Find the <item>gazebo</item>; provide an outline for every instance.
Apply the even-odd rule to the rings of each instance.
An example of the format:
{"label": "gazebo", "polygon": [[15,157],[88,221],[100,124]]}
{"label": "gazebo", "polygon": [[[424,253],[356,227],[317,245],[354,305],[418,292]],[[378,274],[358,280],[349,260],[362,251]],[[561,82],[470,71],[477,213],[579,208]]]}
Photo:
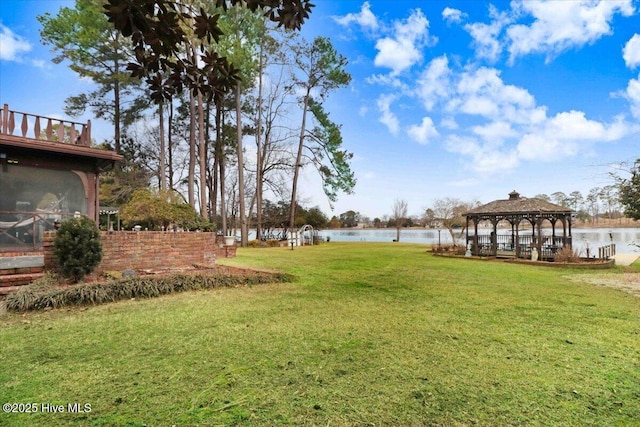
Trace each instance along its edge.
{"label": "gazebo", "polygon": [[[508,199],[497,200],[477,207],[463,214],[466,218],[466,241],[472,255],[483,256],[529,258],[552,259],[558,250],[565,247],[571,248],[572,243],[571,232],[571,224],[572,212],[569,208],[549,202],[543,199],[522,197],[515,190],[510,193]],[[484,222],[489,222],[492,227],[490,233],[479,233],[479,225]],[[505,233],[498,234],[499,224],[506,222],[510,226]],[[549,222],[551,227],[550,234],[542,232],[545,221]],[[558,224],[562,225],[562,233],[558,234]]]}

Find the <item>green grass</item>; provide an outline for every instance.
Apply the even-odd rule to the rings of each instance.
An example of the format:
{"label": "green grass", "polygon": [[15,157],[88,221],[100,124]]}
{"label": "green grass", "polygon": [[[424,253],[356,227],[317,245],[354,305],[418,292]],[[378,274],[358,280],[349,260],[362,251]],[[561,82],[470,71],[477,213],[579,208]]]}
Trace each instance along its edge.
{"label": "green grass", "polygon": [[130,300],[101,306],[22,314],[4,314],[0,320],[0,402],[91,403],[91,413],[0,414],[0,425],[188,426],[193,425],[519,425],[640,426],[640,300],[620,291],[571,281],[567,277],[584,271],[432,257],[418,244],[332,243],[296,249],[240,249],[236,259],[220,260],[227,265],[273,269],[295,274],[296,282],[181,293],[147,300]]}

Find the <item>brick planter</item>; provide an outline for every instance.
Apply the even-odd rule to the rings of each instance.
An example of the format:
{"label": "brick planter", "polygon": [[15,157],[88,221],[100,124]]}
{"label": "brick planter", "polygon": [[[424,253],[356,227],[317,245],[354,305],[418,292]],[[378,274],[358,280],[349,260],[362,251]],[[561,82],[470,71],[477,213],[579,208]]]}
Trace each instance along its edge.
{"label": "brick planter", "polygon": [[[103,247],[103,259],[95,271],[98,275],[104,271],[111,271],[178,268],[198,266],[213,267],[215,263],[217,249],[215,233],[197,232],[159,232],[147,231],[141,232],[125,231],[117,232],[101,232],[101,239]],[[53,270],[57,268],[57,261],[53,252],[53,241],[55,237],[55,232],[45,232],[43,239],[44,261],[45,269]]]}

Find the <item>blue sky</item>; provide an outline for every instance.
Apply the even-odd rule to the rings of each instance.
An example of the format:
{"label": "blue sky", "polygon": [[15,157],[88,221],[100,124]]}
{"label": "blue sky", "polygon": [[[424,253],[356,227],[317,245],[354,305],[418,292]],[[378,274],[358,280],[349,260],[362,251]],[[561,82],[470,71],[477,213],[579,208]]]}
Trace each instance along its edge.
{"label": "blue sky", "polygon": [[[333,120],[341,124],[345,148],[354,153],[353,166],[358,182],[353,195],[342,195],[331,212],[318,180],[309,170],[302,180],[300,197],[309,205],[318,205],[330,215],[353,209],[372,218],[390,213],[395,199],[406,199],[410,214],[419,214],[437,198],[452,197],[483,202],[505,197],[513,189],[528,197],[541,193],[581,191],[585,195],[591,188],[610,184],[611,165],[640,158],[640,4],[636,1],[410,1],[406,0],[334,1],[319,0],[303,30],[304,37],[328,36],[338,51],[349,59],[348,70],[354,78],[349,86],[331,94],[326,104]],[[61,117],[65,97],[88,89],[90,83],[79,80],[65,65],[53,65],[48,48],[40,45],[36,15],[48,11],[53,13],[71,1],[4,1],[0,14],[0,101],[17,110]],[[94,120],[94,137],[99,140],[109,136],[109,127]]]}

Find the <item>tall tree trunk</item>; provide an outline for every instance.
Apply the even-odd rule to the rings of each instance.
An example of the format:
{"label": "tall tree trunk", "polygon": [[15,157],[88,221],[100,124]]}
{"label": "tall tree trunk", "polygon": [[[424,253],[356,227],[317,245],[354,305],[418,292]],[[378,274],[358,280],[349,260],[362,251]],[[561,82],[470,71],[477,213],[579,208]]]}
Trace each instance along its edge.
{"label": "tall tree trunk", "polygon": [[199,91],[197,98],[198,104],[198,111],[199,145],[199,164],[200,186],[200,214],[203,219],[207,218],[206,182],[206,165],[207,161],[205,136],[203,100],[202,95]]}
{"label": "tall tree trunk", "polygon": [[304,138],[306,129],[306,117],[309,103],[310,89],[308,86],[304,100],[302,116],[302,120],[299,138],[299,143],[296,161],[295,163],[293,180],[290,210],[290,231],[293,232],[295,225],[296,197],[297,199],[297,186],[299,174],[299,170],[301,169],[302,154],[304,146]]}
{"label": "tall tree trunk", "polygon": [[256,188],[255,193],[257,218],[256,229],[256,238],[259,242],[262,238],[262,225],[263,193],[263,166],[262,145],[262,116],[263,112],[262,107],[263,75],[264,60],[263,56],[264,44],[264,36],[262,36],[260,44],[260,50],[258,80],[257,116],[256,120],[257,124],[256,139]]}
{"label": "tall tree trunk", "polygon": [[236,108],[237,149],[238,167],[238,187],[239,209],[241,240],[241,246],[246,248],[248,241],[248,234],[246,213],[245,206],[244,171],[243,151],[242,140],[243,135],[242,133],[241,110],[241,97],[240,84],[237,84],[235,88]]}
{"label": "tall tree trunk", "polygon": [[217,159],[219,170],[219,175],[218,177],[220,193],[220,211],[223,235],[227,235],[227,221],[226,214],[225,191],[225,179],[224,144],[222,133],[222,128],[224,119],[223,116],[223,101],[222,96],[218,96],[217,101],[216,121],[217,123],[217,138],[216,145]]}
{"label": "tall tree trunk", "polygon": [[220,106],[216,95],[215,102],[216,114],[214,119],[216,131],[216,141],[214,145],[214,156],[212,170],[212,185],[210,198],[212,207],[212,222],[217,223],[217,214],[219,178],[219,173],[218,160],[220,156],[219,151],[219,142],[221,138],[221,132],[219,132],[220,126],[220,119],[219,112]]}
{"label": "tall tree trunk", "polygon": [[166,149],[165,144],[164,114],[164,105],[161,101],[158,106],[159,118],[159,132],[160,144],[159,151],[160,149],[159,162],[159,175],[160,187],[163,191],[167,189],[166,170],[166,160],[165,153]]}
{"label": "tall tree trunk", "polygon": [[172,139],[173,131],[173,101],[171,100],[169,104],[168,133],[168,168],[169,182],[168,180],[169,189],[175,189],[173,179],[174,170],[173,169],[173,143]]}
{"label": "tall tree trunk", "polygon": [[195,144],[196,146],[195,137],[195,98],[192,90],[190,93],[190,98],[189,102],[190,116],[189,145],[189,159],[188,182],[188,202],[195,208],[195,193],[194,189],[195,183],[195,173],[196,153]]}
{"label": "tall tree trunk", "polygon": [[[114,81],[114,147],[116,152],[120,154],[121,144],[121,130],[120,123],[121,119],[120,98],[119,66],[119,50],[117,44],[114,59],[114,73],[116,77]],[[121,168],[119,162],[115,162],[114,169],[114,180],[116,184],[118,184],[120,175]],[[116,39],[116,43],[118,43],[118,39]]]}
{"label": "tall tree trunk", "polygon": [[[205,149],[206,163],[205,161],[206,169],[206,180],[209,200],[208,201],[208,221],[215,222],[216,204],[214,186],[214,174],[211,165],[209,165],[211,140],[210,130],[211,128],[210,124],[211,102],[207,102],[207,106],[204,117],[205,117],[205,133],[206,145]],[[214,153],[214,162],[213,169],[217,166],[215,159],[215,151]]]}

